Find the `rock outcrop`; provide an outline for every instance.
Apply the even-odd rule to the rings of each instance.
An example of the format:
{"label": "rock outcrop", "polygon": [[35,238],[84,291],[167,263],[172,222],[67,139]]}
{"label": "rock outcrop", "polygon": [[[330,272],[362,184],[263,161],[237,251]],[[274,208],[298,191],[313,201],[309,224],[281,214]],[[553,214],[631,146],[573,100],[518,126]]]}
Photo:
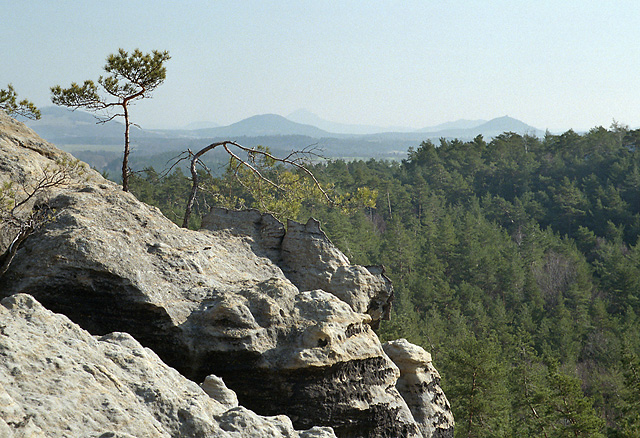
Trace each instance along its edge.
{"label": "rock outcrop", "polygon": [[[65,315],[92,335],[112,337],[111,332],[125,332],[193,382],[204,382],[203,389],[226,408],[236,403],[217,378],[234,391],[240,404],[262,416],[287,415],[296,429],[331,425],[338,437],[414,437],[427,436],[395,386],[401,372],[385,353],[372,328],[388,311],[392,290],[381,269],[353,266],[328,240],[314,220],[305,225],[289,223],[287,229],[270,216],[252,212],[213,211],[200,231],[182,230],[157,211],[92,171],[87,172],[64,187],[52,188],[42,201],[57,217],[28,238],[19,249],[9,270],[0,280],[0,294],[7,296],[20,293],[32,294],[46,308]],[[11,180],[28,186],[47,166],[53,169],[64,155],[23,126],[0,114],[0,182]],[[241,418],[243,407],[229,410]],[[257,418],[245,424],[261,424]]]}
{"label": "rock outcrop", "polygon": [[200,387],[163,363],[153,351],[143,347],[129,334],[117,332],[96,338],[65,317],[47,310],[28,295],[18,294],[2,300],[0,304],[0,424],[0,437],[17,437],[230,437],[246,436],[319,438],[336,436],[330,428],[316,428],[301,432],[296,432],[287,416],[262,417],[238,405],[235,395],[215,376],[209,376]]}
{"label": "rock outcrop", "polygon": [[393,298],[390,280],[385,276],[383,267],[379,266],[364,267],[351,264],[345,255],[332,244],[320,227],[320,223],[311,217],[305,225],[289,220],[286,228],[270,214],[262,214],[256,210],[232,211],[221,208],[213,208],[210,213],[203,218],[202,230],[225,231],[237,236],[245,236],[251,239],[253,251],[270,259],[298,289],[303,291],[321,289],[334,295],[351,306],[354,311],[369,314],[372,318],[372,326],[376,329],[381,319],[388,319]]}
{"label": "rock outcrop", "polygon": [[400,370],[400,377],[396,383],[396,387],[407,403],[424,437],[443,438],[453,438],[454,420],[448,400],[440,387],[440,375],[432,364],[431,355],[422,348],[410,343],[405,338],[394,341],[388,342],[383,345],[384,350]]}

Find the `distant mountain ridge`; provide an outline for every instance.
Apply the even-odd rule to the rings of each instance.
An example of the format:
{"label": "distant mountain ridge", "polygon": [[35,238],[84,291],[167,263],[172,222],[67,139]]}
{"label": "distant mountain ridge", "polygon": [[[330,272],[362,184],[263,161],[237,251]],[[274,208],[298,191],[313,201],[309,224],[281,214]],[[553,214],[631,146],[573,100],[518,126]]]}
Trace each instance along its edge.
{"label": "distant mountain ridge", "polygon": [[463,140],[476,137],[478,134],[489,139],[505,132],[514,132],[520,134],[527,134],[537,136],[543,136],[545,132],[518,120],[507,116],[503,116],[485,122],[477,126],[464,129],[448,129],[433,131],[420,131],[431,138],[458,138]]}
{"label": "distant mountain ridge", "polygon": [[318,138],[330,136],[330,133],[315,126],[304,124],[294,122],[282,116],[274,114],[262,114],[253,116],[230,125],[216,128],[202,129],[193,131],[202,137],[241,136],[291,135],[303,135]]}
{"label": "distant mountain ridge", "polygon": [[[282,135],[300,135],[315,138],[362,136],[370,137],[379,135],[384,137],[395,136],[402,138],[437,138],[441,137],[466,139],[481,135],[491,137],[509,131],[524,134],[543,135],[544,132],[519,120],[506,116],[487,120],[459,120],[417,130],[395,126],[396,130],[368,125],[351,125],[327,121],[306,110],[299,110],[290,115],[294,120],[275,114],[256,115],[226,126],[211,127],[215,122],[195,122],[182,129],[164,130],[149,130],[133,127],[133,135],[137,137],[189,138],[281,136]],[[116,120],[103,124],[97,124],[97,119],[91,114],[79,110],[73,111],[60,107],[50,106],[42,108],[42,119],[37,121],[31,120],[25,122],[43,137],[49,139],[61,140],[81,137],[110,138],[122,138],[124,125]],[[313,121],[317,123],[301,123],[302,120]]]}
{"label": "distant mountain ridge", "polygon": [[412,128],[396,126],[387,127],[383,127],[371,125],[347,124],[329,121],[321,118],[315,114],[305,109],[300,109],[288,115],[288,119],[298,123],[306,124],[315,126],[323,130],[333,133],[356,135],[363,135],[374,134],[382,132],[411,132],[416,130]]}
{"label": "distant mountain ridge", "polygon": [[[406,158],[408,148],[419,146],[424,140],[433,140],[437,145],[439,138],[470,140],[481,134],[487,141],[505,131],[543,136],[543,132],[520,121],[506,116],[487,121],[479,120],[459,120],[416,131],[380,132],[376,129],[342,124],[342,134],[325,130],[310,124],[299,123],[275,114],[264,114],[247,118],[231,125],[201,129],[148,130],[134,127],[131,134],[133,150],[131,165],[136,171],[151,166],[160,170],[178,154],[188,149],[197,150],[215,141],[234,140],[247,147],[268,146],[275,155],[285,155],[294,150],[301,150],[313,144],[324,157],[334,159],[365,159],[400,160]],[[103,124],[97,124],[97,119],[91,114],[79,110],[73,111],[58,107],[43,107],[42,119],[37,121],[30,120],[24,121],[42,137],[100,170],[116,174],[121,166],[124,125],[116,120]],[[353,134],[357,129],[375,131],[368,134]],[[311,112],[306,117],[314,117]]]}

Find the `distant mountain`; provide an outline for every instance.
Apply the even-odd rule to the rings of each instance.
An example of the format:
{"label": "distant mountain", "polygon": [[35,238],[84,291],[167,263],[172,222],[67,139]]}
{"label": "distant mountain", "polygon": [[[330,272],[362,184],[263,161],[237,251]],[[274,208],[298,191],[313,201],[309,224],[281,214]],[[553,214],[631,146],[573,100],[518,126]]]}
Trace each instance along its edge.
{"label": "distant mountain", "polygon": [[[25,123],[43,138],[57,144],[65,144],[82,142],[89,144],[103,144],[107,142],[121,143],[124,135],[124,124],[116,120],[98,124],[99,119],[88,113],[80,110],[73,111],[63,107],[55,106],[41,107],[41,118],[37,120],[26,120]],[[130,132],[132,137],[154,136],[153,131],[145,131],[133,125]]]}
{"label": "distant mountain", "polygon": [[220,127],[222,125],[209,121],[200,121],[196,122],[193,122],[186,125],[181,129],[183,130],[196,130],[214,128]]}
{"label": "distant mountain", "polygon": [[420,129],[418,132],[434,132],[446,130],[463,129],[472,129],[477,127],[487,122],[486,120],[472,120],[461,119],[451,122],[447,122],[437,125]]}
{"label": "distant mountain", "polygon": [[371,125],[345,124],[326,120],[321,118],[315,114],[305,109],[300,109],[288,115],[288,119],[298,123],[306,124],[315,126],[323,130],[334,133],[358,135],[374,134],[384,132],[407,132],[414,131],[414,128],[391,126],[393,127],[383,127]]}
{"label": "distant mountain", "polygon": [[222,127],[198,130],[193,131],[201,137],[226,137],[249,136],[292,135],[300,135],[318,138],[330,136],[330,133],[314,126],[306,124],[297,123],[279,115],[273,114],[264,114],[250,117],[236,123]]}
{"label": "distant mountain", "polygon": [[501,133],[508,132],[525,133],[533,131],[538,131],[537,129],[519,120],[504,115],[503,117],[495,118],[473,129],[476,129],[480,131],[490,132],[491,131]]}
{"label": "distant mountain", "polygon": [[463,129],[447,129],[422,132],[424,136],[431,138],[457,138],[463,140],[473,138],[480,134],[488,140],[505,132],[514,132],[520,134],[528,134],[536,136],[543,136],[544,132],[519,120],[507,116],[503,116],[485,122],[477,126]]}

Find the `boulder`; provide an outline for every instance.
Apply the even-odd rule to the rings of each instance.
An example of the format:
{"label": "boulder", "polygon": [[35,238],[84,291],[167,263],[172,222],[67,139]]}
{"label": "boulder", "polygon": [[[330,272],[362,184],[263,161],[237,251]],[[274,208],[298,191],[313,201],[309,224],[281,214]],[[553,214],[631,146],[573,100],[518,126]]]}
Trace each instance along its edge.
{"label": "boulder", "polygon": [[314,428],[307,431],[295,431],[289,418],[285,416],[262,417],[238,405],[234,395],[216,376],[209,376],[200,387],[163,363],[153,351],[142,346],[128,333],[113,333],[96,338],[65,317],[47,310],[29,295],[17,294],[0,301],[0,435],[4,437],[140,437],[291,437],[336,437],[330,428]]}
{"label": "boulder", "polygon": [[236,236],[245,236],[251,240],[253,251],[270,259],[273,263],[281,268],[285,276],[301,291],[321,289],[334,295],[351,306],[354,311],[369,314],[372,318],[371,327],[377,328],[381,319],[389,319],[393,294],[390,280],[384,274],[384,268],[380,266],[365,267],[351,264],[345,255],[333,245],[321,228],[318,221],[311,217],[305,225],[289,220],[286,228],[270,214],[262,214],[256,210],[236,211],[215,207],[203,218],[201,230],[226,231]]}

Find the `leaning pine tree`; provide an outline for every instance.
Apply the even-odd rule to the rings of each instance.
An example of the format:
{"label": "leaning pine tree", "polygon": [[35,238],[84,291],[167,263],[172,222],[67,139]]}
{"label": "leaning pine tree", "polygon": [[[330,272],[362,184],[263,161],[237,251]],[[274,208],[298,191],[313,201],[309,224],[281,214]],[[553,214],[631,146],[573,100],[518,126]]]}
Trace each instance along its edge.
{"label": "leaning pine tree", "polygon": [[117,117],[124,117],[125,127],[124,151],[122,167],[122,182],[124,192],[129,190],[128,184],[129,176],[128,160],[130,149],[130,140],[129,135],[131,123],[129,112],[129,105],[138,100],[151,97],[151,93],[166,79],[166,68],[164,64],[170,57],[167,51],[154,51],[150,54],[144,54],[136,48],[131,54],[120,48],[117,54],[109,54],[104,69],[109,75],[104,77],[100,75],[98,82],[106,96],[101,96],[98,92],[98,86],[92,80],[86,80],[82,86],[72,82],[70,87],[65,89],[59,86],[55,86],[51,88],[53,103],[75,109],[82,108],[101,114],[98,118],[100,123],[105,123]]}

